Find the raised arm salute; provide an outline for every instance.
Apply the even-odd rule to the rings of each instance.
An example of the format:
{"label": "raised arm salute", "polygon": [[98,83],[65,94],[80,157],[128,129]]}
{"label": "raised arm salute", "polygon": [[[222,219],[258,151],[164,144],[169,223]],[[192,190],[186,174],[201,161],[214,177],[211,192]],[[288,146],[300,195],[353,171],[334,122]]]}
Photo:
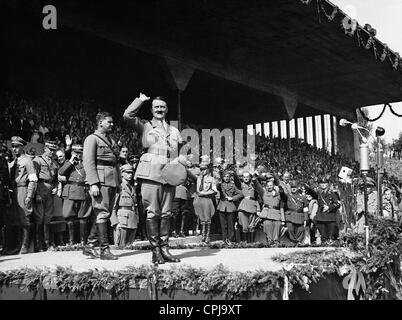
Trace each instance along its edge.
{"label": "raised arm salute", "polygon": [[149,122],[136,117],[141,106],[151,98],[141,93],[125,111],[123,117],[141,137],[142,145],[146,151],[141,157],[135,174],[135,178],[141,185],[141,194],[144,209],[147,215],[146,223],[148,238],[152,247],[152,262],[156,264],[161,264],[167,262],[179,262],[180,260],[174,257],[169,253],[168,246],[169,233],[172,204],[175,192],[175,185],[168,184],[172,182],[167,181],[163,171],[167,163],[170,162],[173,154],[178,154],[178,146],[182,141],[180,134],[178,129],[167,124],[166,120],[166,116],[168,109],[165,99],[161,97],[157,97],[152,100],[151,110],[153,117]]}

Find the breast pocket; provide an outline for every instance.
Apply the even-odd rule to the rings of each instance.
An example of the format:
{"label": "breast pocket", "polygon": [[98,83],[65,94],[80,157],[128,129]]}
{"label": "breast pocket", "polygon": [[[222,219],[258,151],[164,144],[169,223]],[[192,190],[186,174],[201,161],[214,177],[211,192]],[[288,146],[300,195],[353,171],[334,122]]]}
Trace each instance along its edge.
{"label": "breast pocket", "polygon": [[127,227],[128,225],[128,223],[130,211],[126,210],[119,210],[117,213],[118,220],[120,225],[123,227]]}
{"label": "breast pocket", "polygon": [[144,177],[148,177],[150,176],[151,168],[151,160],[146,159],[142,159],[139,163],[136,171],[136,175]]}
{"label": "breast pocket", "polygon": [[98,168],[97,171],[99,180],[101,184],[104,184],[105,182],[105,175],[104,168]]}

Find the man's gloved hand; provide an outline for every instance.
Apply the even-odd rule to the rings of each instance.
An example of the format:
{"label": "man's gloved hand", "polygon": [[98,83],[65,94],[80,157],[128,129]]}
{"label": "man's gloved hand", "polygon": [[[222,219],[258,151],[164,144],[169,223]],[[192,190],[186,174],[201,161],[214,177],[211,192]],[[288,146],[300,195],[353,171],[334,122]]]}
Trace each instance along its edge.
{"label": "man's gloved hand", "polygon": [[25,202],[25,206],[29,211],[32,207],[32,198],[28,197],[27,197],[24,202]]}
{"label": "man's gloved hand", "polygon": [[96,184],[92,185],[91,184],[90,190],[90,194],[92,194],[92,196],[96,198],[97,197],[100,195],[100,190],[98,185]]}
{"label": "man's gloved hand", "polygon": [[140,93],[139,99],[140,99],[144,102],[151,99],[149,98],[151,97],[149,97],[142,93]]}

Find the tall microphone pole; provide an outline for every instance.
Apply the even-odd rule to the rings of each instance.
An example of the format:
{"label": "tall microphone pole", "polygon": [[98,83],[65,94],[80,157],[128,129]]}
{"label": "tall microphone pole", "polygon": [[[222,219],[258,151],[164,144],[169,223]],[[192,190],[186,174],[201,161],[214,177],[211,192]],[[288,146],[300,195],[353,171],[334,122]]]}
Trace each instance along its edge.
{"label": "tall microphone pole", "polygon": [[369,232],[368,223],[368,203],[367,182],[367,174],[369,170],[369,147],[368,143],[362,142],[360,145],[360,170],[363,177],[363,181],[364,185],[363,184],[364,200],[364,212],[365,224],[366,244],[366,249],[368,249]]}

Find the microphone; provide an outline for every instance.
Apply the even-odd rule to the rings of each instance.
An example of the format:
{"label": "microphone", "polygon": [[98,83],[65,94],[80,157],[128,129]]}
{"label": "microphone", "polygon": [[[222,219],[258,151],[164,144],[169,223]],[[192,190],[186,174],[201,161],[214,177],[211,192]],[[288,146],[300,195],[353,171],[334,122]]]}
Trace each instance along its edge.
{"label": "microphone", "polygon": [[345,119],[341,119],[339,122],[339,125],[343,127],[344,127],[349,124],[351,125],[354,124],[349,121]]}
{"label": "microphone", "polygon": [[339,125],[343,127],[348,126],[346,125],[351,125],[351,127],[353,130],[362,129],[366,129],[360,126],[356,123],[353,123],[345,119],[341,119],[339,122]]}

